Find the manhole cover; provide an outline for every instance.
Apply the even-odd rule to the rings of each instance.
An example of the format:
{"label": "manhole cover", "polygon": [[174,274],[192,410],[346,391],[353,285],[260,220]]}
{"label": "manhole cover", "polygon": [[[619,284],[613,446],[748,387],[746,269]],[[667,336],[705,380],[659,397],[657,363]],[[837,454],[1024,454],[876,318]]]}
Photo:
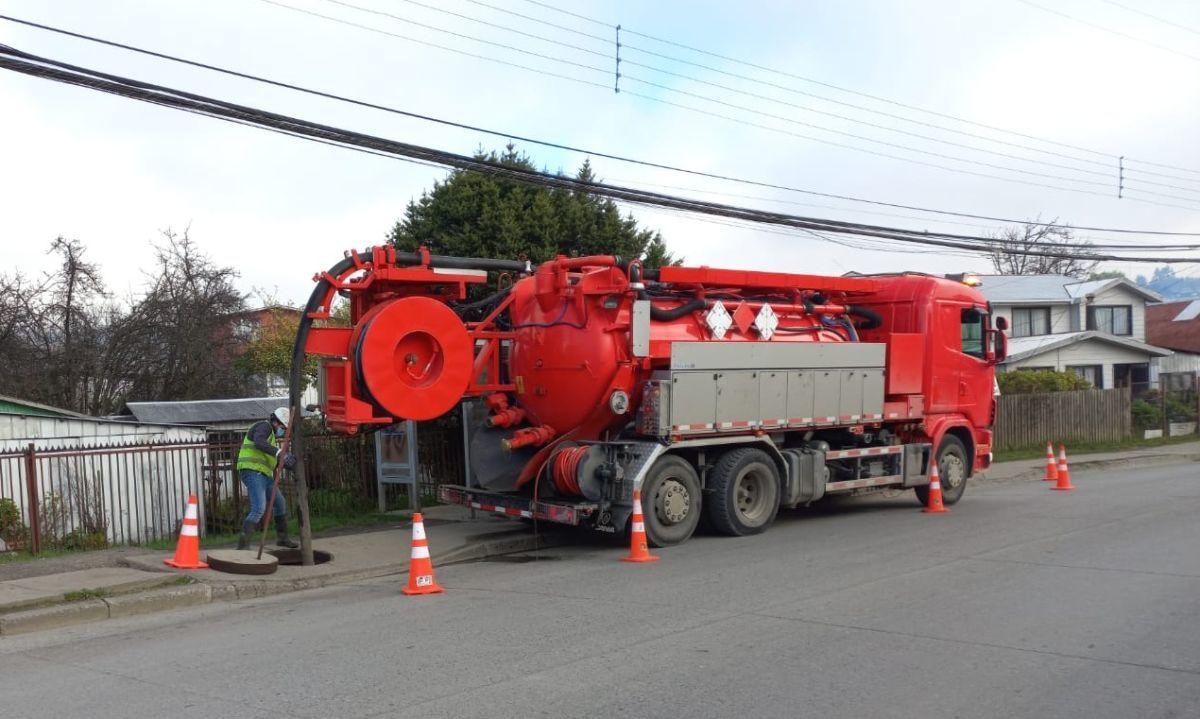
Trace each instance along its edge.
{"label": "manhole cover", "polygon": [[273,573],[278,569],[279,559],[266,552],[259,560],[257,550],[215,550],[208,553],[205,559],[210,569],[227,573],[249,575],[264,575]]}

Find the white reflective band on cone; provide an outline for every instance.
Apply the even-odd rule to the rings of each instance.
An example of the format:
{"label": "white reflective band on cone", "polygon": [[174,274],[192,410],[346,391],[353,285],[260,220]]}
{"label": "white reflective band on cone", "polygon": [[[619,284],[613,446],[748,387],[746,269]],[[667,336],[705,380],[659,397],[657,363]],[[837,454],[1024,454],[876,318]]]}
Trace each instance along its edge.
{"label": "white reflective band on cone", "polygon": [[414,524],[413,529],[413,540],[421,540],[426,539],[426,536],[423,524],[423,522],[419,522]]}
{"label": "white reflective band on cone", "polygon": [[930,486],[932,489],[936,489],[940,490],[941,489],[940,485],[940,481],[935,480],[931,482]]}
{"label": "white reflective band on cone", "polygon": [[185,515],[185,519],[190,519],[194,520],[198,519],[198,513],[196,504],[189,503],[186,508]]}
{"label": "white reflective band on cone", "polygon": [[416,559],[428,559],[430,555],[428,546],[414,546],[412,549],[411,558]]}
{"label": "white reflective band on cone", "polygon": [[184,524],[181,530],[181,536],[198,536],[198,527],[194,525],[190,525]]}
{"label": "white reflective band on cone", "polygon": [[640,521],[634,521],[632,525],[632,532],[645,532],[644,526],[644,522]]}

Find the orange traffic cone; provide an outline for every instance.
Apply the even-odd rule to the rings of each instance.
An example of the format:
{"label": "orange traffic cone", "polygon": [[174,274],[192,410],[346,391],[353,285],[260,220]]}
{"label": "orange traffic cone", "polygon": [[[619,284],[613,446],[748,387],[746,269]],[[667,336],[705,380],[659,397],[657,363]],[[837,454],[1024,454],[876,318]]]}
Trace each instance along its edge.
{"label": "orange traffic cone", "polygon": [[646,538],[640,493],[640,489],[635,489],[633,495],[633,509],[631,533],[631,551],[629,556],[621,557],[622,561],[631,562],[650,562],[657,561],[661,558],[650,554]]}
{"label": "orange traffic cone", "polygon": [[943,503],[939,473],[936,460],[931,460],[930,480],[927,506],[922,511],[928,513],[943,513],[949,511]]}
{"label": "orange traffic cone", "polygon": [[1047,454],[1046,463],[1046,468],[1044,481],[1057,481],[1058,477],[1058,470],[1053,450],[1052,443],[1048,441],[1046,450]]}
{"label": "orange traffic cone", "polygon": [[199,539],[198,500],[196,495],[189,496],[174,558],[163,560],[166,565],[182,569],[193,569],[208,568],[207,564],[199,560]]}
{"label": "orange traffic cone", "polygon": [[1060,452],[1057,471],[1057,485],[1051,488],[1052,490],[1063,491],[1067,491],[1077,489],[1070,482],[1067,458],[1064,444],[1060,444]]}
{"label": "orange traffic cone", "polygon": [[413,516],[413,530],[408,585],[400,591],[406,595],[417,595],[441,593],[445,590],[436,581],[421,513],[417,512]]}

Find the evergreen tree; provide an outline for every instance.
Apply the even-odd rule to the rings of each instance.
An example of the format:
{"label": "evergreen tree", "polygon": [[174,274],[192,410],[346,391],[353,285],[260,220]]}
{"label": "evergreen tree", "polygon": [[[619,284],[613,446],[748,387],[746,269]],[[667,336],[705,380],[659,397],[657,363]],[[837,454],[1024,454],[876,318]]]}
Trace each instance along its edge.
{"label": "evergreen tree", "polygon": [[[395,225],[389,237],[400,249],[411,250],[423,244],[436,254],[466,257],[528,259],[536,264],[560,254],[571,256],[610,254],[642,259],[649,268],[679,263],[669,251],[658,232],[639,228],[632,215],[622,215],[614,201],[584,192],[540,187],[481,172],[456,170],[415,201],[409,203],[404,218]],[[502,152],[476,153],[475,158],[516,168],[536,170],[530,158],[510,144]],[[585,161],[574,178],[582,182],[597,182],[589,162]]]}

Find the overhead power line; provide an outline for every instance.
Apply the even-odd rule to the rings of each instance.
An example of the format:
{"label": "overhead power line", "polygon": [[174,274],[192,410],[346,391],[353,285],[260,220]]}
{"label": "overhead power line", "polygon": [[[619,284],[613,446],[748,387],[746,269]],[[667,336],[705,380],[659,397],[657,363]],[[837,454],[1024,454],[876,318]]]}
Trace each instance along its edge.
{"label": "overhead power line", "polygon": [[[1106,158],[1113,163],[1118,159],[1118,153],[1103,151],[1037,136],[965,118],[842,86],[780,69],[767,66],[655,35],[637,31],[622,24],[622,34],[632,35],[713,58],[872,100],[893,106],[1009,135]],[[539,0],[523,0],[527,3],[582,20],[611,30],[615,28],[614,24],[567,10]],[[1185,172],[1200,176],[1199,169],[1149,161],[1125,156],[1125,162]],[[479,0],[465,0],[471,3],[501,12],[510,11]],[[586,35],[585,33],[525,15],[519,15],[531,20]],[[623,48],[639,49],[626,43],[622,43]],[[1151,172],[1146,170],[1140,170],[1144,175]]]}
{"label": "overhead power line", "polygon": [[[882,130],[937,143],[1023,162],[1101,177],[1108,181],[1095,185],[1112,187],[1117,167],[1114,161],[1085,158],[994,138],[980,134],[923,121],[806,91],[708,65],[644,49],[624,42],[621,47],[626,51],[633,50],[742,81],[935,130],[950,133],[1104,168],[1103,171],[1032,158],[919,133],[795,103],[721,84],[707,81],[694,76],[625,58],[621,60],[623,66],[636,67],[754,98]],[[439,13],[610,60],[614,59],[614,53],[595,50],[415,0],[401,0],[409,4]],[[592,34],[578,31],[484,3],[476,3],[500,12],[569,31],[590,39],[611,44],[611,40]],[[325,0],[325,2],[402,22],[410,22],[407,18],[393,13],[341,0]],[[1138,180],[1143,184],[1200,193],[1200,188],[1184,188],[1177,185],[1148,180]],[[1166,176],[1180,181],[1200,183],[1200,179]]]}
{"label": "overhead power line", "polygon": [[[858,146],[764,124],[645,94],[626,90],[626,94],[657,103],[755,128],[870,155],[976,177],[1101,197],[1113,197],[1113,193],[1033,181],[953,166]],[[1114,183],[1103,183],[1054,175],[945,154],[835,129],[764,111],[751,109],[739,104],[654,82],[623,73],[622,77],[669,93],[681,95],[735,110],[907,152],[1001,171],[1098,187],[1113,187]],[[386,13],[381,13],[421,27],[478,43],[607,75],[608,69],[561,58],[410,20]],[[370,32],[407,40],[411,38],[374,27],[294,6],[275,0],[259,0],[270,5]],[[1186,202],[1200,202],[1200,197],[1187,197],[1141,189],[1140,195]],[[1189,210],[1200,209],[1198,205],[1186,206],[1130,196],[1130,201]],[[512,63],[424,41],[421,44],[506,64]],[[1186,192],[1200,193],[1200,189],[1178,188]],[[517,65],[523,69],[539,73],[544,71]]]}
{"label": "overhead power line", "polygon": [[1102,0],[1109,4],[1125,10],[1151,19],[1164,24],[1195,34],[1200,35],[1200,30],[1194,28],[1144,11],[1112,0]]}
{"label": "overhead power line", "polygon": [[[1056,224],[928,208],[793,187],[780,184],[753,180],[628,157],[448,120],[292,84],[89,35],[0,14],[0,19],[83,40],[140,54],[319,97],[455,128],[630,164],[745,185],[819,197],[932,214],[1010,224],[1027,224],[1037,226],[1056,226]],[[1072,229],[1095,232],[1165,236],[1185,236],[1200,237],[1200,233],[1085,226],[1073,226]]]}
{"label": "overhead power line", "polygon": [[572,191],[634,203],[779,226],[974,251],[984,253],[998,250],[1036,256],[1103,261],[1163,263],[1200,263],[1200,258],[1149,257],[1094,253],[1079,249],[1024,249],[1015,244],[982,237],[932,233],[775,213],[586,181],[401,142],[334,127],[40,57],[0,45],[0,67],[28,75],[74,85],[241,124],[248,124],[305,139],[310,139],[387,154],[400,159],[432,162],[459,170],[474,171],[530,185]]}
{"label": "overhead power line", "polygon": [[1112,29],[1068,14],[1058,10],[1041,5],[1030,0],[1017,0],[1017,1],[1034,8],[1112,35],[1117,36],[1151,47],[1178,55],[1196,62],[1200,62],[1200,56],[1195,55],[1117,30]]}

